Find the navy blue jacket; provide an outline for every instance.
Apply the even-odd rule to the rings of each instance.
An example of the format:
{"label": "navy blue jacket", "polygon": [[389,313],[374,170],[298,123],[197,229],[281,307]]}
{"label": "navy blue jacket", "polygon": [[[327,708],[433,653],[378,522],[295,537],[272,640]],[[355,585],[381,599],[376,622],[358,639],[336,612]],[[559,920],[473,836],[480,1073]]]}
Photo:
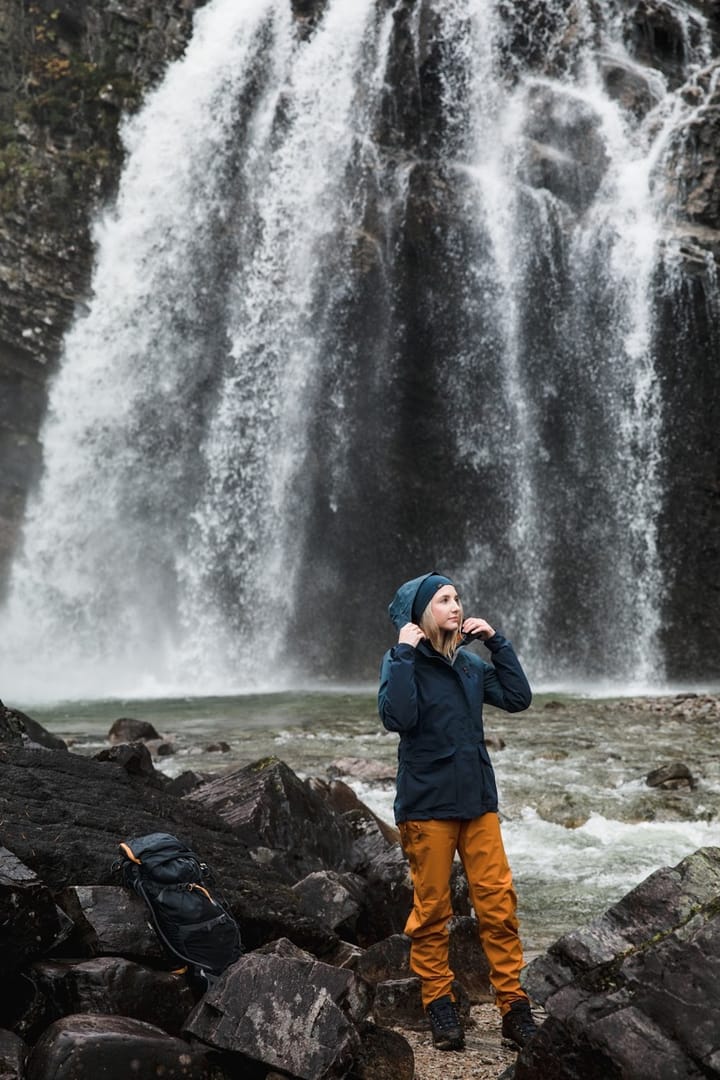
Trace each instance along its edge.
{"label": "navy blue jacket", "polygon": [[[452,663],[437,652],[424,640],[415,648],[407,644],[395,644],[382,659],[378,700],[380,716],[386,729],[400,733],[395,821],[438,819],[470,819],[499,809],[494,773],[484,742],[482,711],[484,701],[510,712],[523,711],[531,702],[531,690],[511,643],[498,632],[485,642],[493,657],[490,665],[465,648],[458,648]],[[401,586],[389,610],[397,628],[411,620],[412,601],[423,576]]]}

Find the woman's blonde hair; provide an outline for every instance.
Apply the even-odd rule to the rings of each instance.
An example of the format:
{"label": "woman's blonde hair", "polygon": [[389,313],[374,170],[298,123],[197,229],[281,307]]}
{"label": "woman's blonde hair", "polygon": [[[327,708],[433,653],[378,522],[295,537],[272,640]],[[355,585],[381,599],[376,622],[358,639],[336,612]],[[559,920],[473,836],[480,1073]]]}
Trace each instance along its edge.
{"label": "woman's blonde hair", "polygon": [[440,629],[432,611],[432,598],[424,610],[418,624],[432,647],[437,652],[449,659],[453,657],[462,637],[463,610],[461,601],[459,601],[460,610],[458,627],[458,631],[445,631]]}

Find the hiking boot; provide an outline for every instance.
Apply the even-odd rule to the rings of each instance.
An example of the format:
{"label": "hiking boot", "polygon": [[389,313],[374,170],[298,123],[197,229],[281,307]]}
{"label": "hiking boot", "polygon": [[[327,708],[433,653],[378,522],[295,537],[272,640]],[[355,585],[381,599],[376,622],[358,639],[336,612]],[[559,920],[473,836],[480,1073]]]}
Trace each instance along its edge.
{"label": "hiking boot", "polygon": [[513,1043],[519,1048],[523,1047],[537,1034],[538,1028],[532,1015],[529,1002],[523,999],[514,1000],[502,1019],[502,1036]]}
{"label": "hiking boot", "polygon": [[455,1002],[447,995],[430,1002],[427,1008],[426,1012],[430,1022],[434,1046],[441,1050],[462,1050],[464,1046],[464,1034]]}

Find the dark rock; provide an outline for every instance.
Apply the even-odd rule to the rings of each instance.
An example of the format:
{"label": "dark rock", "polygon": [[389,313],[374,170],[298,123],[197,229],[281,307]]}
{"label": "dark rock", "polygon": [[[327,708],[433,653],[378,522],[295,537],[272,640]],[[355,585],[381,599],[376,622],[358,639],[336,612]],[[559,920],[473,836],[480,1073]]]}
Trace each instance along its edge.
{"label": "dark rock", "polygon": [[353,843],[351,855],[351,866],[359,873],[364,873],[369,866],[377,859],[386,854],[390,847],[399,845],[399,835],[397,840],[388,839],[393,835],[389,827],[383,828],[378,819],[365,808],[345,812],[342,817],[353,838]]}
{"label": "dark rock", "polygon": [[[363,869],[363,876],[367,883],[367,895],[371,901],[365,906],[358,919],[356,931],[358,943],[363,946],[368,946],[389,936],[403,931],[413,905],[413,889],[407,861],[400,845],[395,845],[371,860]],[[471,912],[465,876],[460,865],[454,862],[451,875],[452,904],[454,913],[466,915]]]}
{"label": "dark rock", "polygon": [[546,188],[580,214],[590,206],[608,166],[608,158],[600,131],[600,118],[588,105],[568,92],[564,93],[546,86],[537,86],[531,91],[524,133],[527,140],[527,148],[523,164],[523,173],[527,182],[533,186]]}
{"label": "dark rock", "polygon": [[178,836],[211,866],[218,886],[239,921],[244,942],[249,949],[283,935],[321,955],[337,946],[337,934],[300,912],[293,891],[270,869],[256,865],[230,828],[200,804],[173,797],[162,786],[75,753],[40,754],[7,744],[0,746],[3,786],[0,798],[5,843],[52,889],[62,890],[70,885],[118,885],[118,877],[111,871],[121,840],[160,831]]}
{"label": "dark rock", "polygon": [[130,958],[143,960],[160,958],[164,955],[156,934],[148,923],[149,913],[143,901],[130,889],[119,886],[72,886],[56,895],[57,901],[75,925],[74,944],[83,955],[122,955]]}
{"label": "dark rock", "polygon": [[379,1027],[370,1022],[365,1022],[359,1026],[361,1044],[348,1074],[349,1080],[413,1080],[415,1073],[414,1054],[408,1042],[400,1033]]}
{"label": "dark rock", "polygon": [[[716,231],[720,228],[720,89],[710,96],[706,106],[693,112],[686,125],[675,133],[667,164],[668,193],[679,210],[679,217],[699,226]],[[714,236],[714,246],[720,244],[720,238]]]}
{"label": "dark rock", "polygon": [[135,743],[141,741],[156,740],[162,738],[150,722],[133,718],[118,718],[113,723],[108,733],[108,739],[113,743]]}
{"label": "dark rock", "polygon": [[291,887],[298,898],[300,909],[308,915],[313,915],[345,937],[353,934],[360,910],[368,902],[372,902],[372,897],[367,898],[365,881],[358,875],[325,870],[313,872]]}
{"label": "dark rock", "polygon": [[324,964],[286,957],[248,953],[221,975],[217,985],[206,993],[186,1022],[185,1033],[215,1049],[241,1055],[304,1080],[318,1080],[338,1074],[349,1065],[359,1046],[358,1034],[342,1007],[354,978],[351,972]]}
{"label": "dark rock", "polygon": [[24,1072],[24,1065],[28,1050],[26,1045],[20,1037],[12,1032],[0,1029],[0,1080],[23,1080]]}
{"label": "dark rock", "polygon": [[156,742],[154,741],[147,744],[148,748],[154,756],[161,757],[170,756],[176,753],[175,744],[168,740],[161,740]]}
{"label": "dark rock", "polygon": [[24,713],[7,707],[0,700],[0,742],[8,742],[18,744],[35,745],[49,749],[67,749],[66,742],[48,731],[40,724]]}
{"label": "dark rock", "polygon": [[50,1026],[32,1050],[27,1065],[26,1080],[110,1080],[158,1080],[159,1075],[174,1080],[210,1080],[210,1069],[203,1053],[152,1025],[122,1016],[76,1015],[60,1019]]}
{"label": "dark rock", "polygon": [[186,797],[186,801],[202,805],[214,811],[232,828],[236,836],[249,848],[263,847],[282,851],[289,879],[296,881],[310,872],[326,868],[345,870],[351,868],[352,836],[343,821],[311,787],[302,781],[282,762],[275,758],[270,758],[227,772],[195,789]]}
{"label": "dark rock", "polygon": [[324,793],[335,810],[340,813],[345,815],[353,812],[360,813],[374,821],[388,844],[394,844],[399,842],[399,831],[395,825],[390,824],[382,819],[366,806],[350,786],[341,780],[333,779],[329,784],[312,777],[314,788]]}
{"label": "dark rock", "polygon": [[0,951],[0,976],[4,977],[33,958],[40,956],[63,941],[73,930],[73,923],[56,904],[48,888],[29,867],[25,865],[8,848],[0,848],[0,926],[2,930],[2,947]]}
{"label": "dark rock", "polygon": [[[476,919],[466,916],[455,916],[448,921],[449,948],[450,966],[466,998],[473,1004],[494,1000],[494,993],[490,985],[488,964],[478,936],[478,925]],[[410,960],[411,939],[404,934],[395,934],[365,949],[357,964],[356,973],[368,983],[375,985],[381,982],[405,979],[411,977]]]}
{"label": "dark rock", "polygon": [[613,1078],[685,1080],[716,1074],[719,1065],[715,1003],[720,992],[720,849],[707,847],[686,858],[678,866],[657,871],[591,924],[562,938],[526,969],[525,986],[531,996],[545,1006],[548,1018],[537,1035],[518,1057],[516,1080],[580,1080]]}
{"label": "dark rock", "polygon": [[208,744],[202,749],[207,753],[228,753],[231,749],[230,745],[225,740]]}
{"label": "dark rock", "polygon": [[60,6],[41,1],[30,11],[4,6],[0,31],[0,174],[2,178],[2,212],[0,222],[0,398],[6,406],[0,419],[0,450],[4,464],[0,482],[0,571],[3,575],[18,540],[26,493],[41,471],[38,431],[45,412],[47,382],[59,353],[62,336],[86,290],[93,256],[90,228],[96,210],[105,205],[115,186],[124,154],[117,131],[122,116],[138,107],[143,91],[156,82],[171,59],[181,54],[191,34],[193,12],[201,0],[172,0],[160,6],[145,0],[128,0],[123,5],[73,2]]}
{"label": "dark rock", "polygon": [[448,922],[449,944],[449,961],[456,980],[472,1004],[494,1001],[494,993],[489,980],[489,965],[479,939],[477,919],[469,916],[456,916]]}
{"label": "dark rock", "polygon": [[646,776],[646,784],[651,787],[660,787],[673,790],[683,787],[693,789],[696,785],[695,779],[687,766],[681,762],[674,762],[653,770]]}
{"label": "dark rock", "polygon": [[[347,984],[347,988],[343,1001],[343,1009],[354,1022],[362,1022],[367,1016],[370,1010],[370,993],[366,984],[362,980],[352,977]],[[254,955],[269,955],[304,961],[311,964],[315,963],[316,958],[306,951],[301,949],[286,939],[282,938],[262,946],[254,951]],[[335,967],[344,968],[353,973],[360,950],[345,942],[341,942],[339,947],[332,954],[323,956],[323,963]]]}
{"label": "dark rock", "polygon": [[376,1023],[383,1026],[396,1026],[405,1027],[411,1030],[421,1030],[428,1026],[422,1003],[420,978],[413,976],[403,978],[385,980],[376,984],[373,1002],[373,1018]]}
{"label": "dark rock", "polygon": [[156,778],[156,773],[149,750],[143,742],[119,744],[112,747],[103,749],[94,755],[94,760],[101,762],[109,762],[118,765],[132,775],[148,778]]}
{"label": "dark rock", "polygon": [[325,952],[322,957],[324,962],[336,966],[346,968],[355,971],[365,950],[355,944],[341,940],[338,944],[336,948],[329,952]]}
{"label": "dark rock", "polygon": [[611,98],[617,101],[627,112],[641,120],[659,101],[657,79],[654,86],[649,77],[651,73],[643,74],[636,66],[624,63],[616,57],[611,60],[605,59],[602,63],[602,67],[606,90]]}
{"label": "dark rock", "polygon": [[501,736],[488,733],[486,733],[484,740],[487,748],[494,751],[500,751],[504,749],[506,745],[505,741]]}
{"label": "dark rock", "polygon": [[181,797],[198,787],[210,777],[191,770],[186,770],[170,780],[166,785],[166,789],[170,794]]}
{"label": "dark rock", "polygon": [[520,5],[508,0],[501,0],[498,10],[504,24],[504,33],[500,39],[504,68],[516,76],[528,68],[552,75],[559,75],[571,69],[576,59],[576,49],[580,41],[578,22],[579,16],[577,5],[570,0],[563,0],[559,3],[548,4],[542,0],[527,0]]}
{"label": "dark rock", "polygon": [[642,62],[662,71],[672,86],[678,87],[685,79],[685,63],[688,56],[688,51],[699,44],[700,23],[685,16],[675,5],[664,0],[641,0],[629,6],[625,19],[625,35],[630,52]]}
{"label": "dark rock", "polygon": [[253,955],[267,955],[305,961],[309,963],[314,963],[316,959],[312,954],[296,945],[287,938],[280,938],[267,943],[253,951]]}
{"label": "dark rock", "polygon": [[[413,1030],[426,1030],[429,1025],[422,1003],[421,982],[419,978],[413,976],[403,979],[387,980],[376,984],[373,1002],[373,1020],[384,1027],[400,1026]],[[470,1002],[461,985],[456,980],[452,987],[458,1010],[465,1027],[470,1026]]]}
{"label": "dark rock", "polygon": [[34,987],[34,996],[28,1008],[16,1021],[15,1030],[32,1044],[53,1021],[67,1015],[99,1013],[125,1016],[154,1024],[171,1034],[179,1034],[184,1020],[195,1004],[195,998],[185,978],[168,971],[154,970],[120,957],[98,957],[80,962],[68,960],[38,961],[31,966],[28,976]]}
{"label": "dark rock", "polygon": [[397,979],[404,979],[412,976],[409,965],[410,945],[410,939],[405,934],[397,933],[366,948],[359,959],[356,969],[358,975],[371,984]]}
{"label": "dark rock", "polygon": [[402,932],[412,908],[413,892],[407,861],[400,846],[396,845],[372,859],[364,869],[363,875],[367,883],[367,895],[373,899],[361,912],[356,929],[358,944],[365,946],[370,945],[393,934]]}

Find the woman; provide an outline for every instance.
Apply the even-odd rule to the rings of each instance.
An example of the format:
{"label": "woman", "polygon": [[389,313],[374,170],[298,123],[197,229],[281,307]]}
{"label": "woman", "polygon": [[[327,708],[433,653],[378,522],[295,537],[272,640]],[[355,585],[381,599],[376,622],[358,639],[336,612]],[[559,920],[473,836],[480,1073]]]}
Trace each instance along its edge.
{"label": "woman", "polygon": [[[423,1005],[430,1021],[434,1044],[438,1049],[463,1049],[465,1039],[452,991],[453,974],[449,967],[447,921],[452,915],[450,880],[454,852],[460,854],[502,1018],[502,1035],[522,1047],[537,1031],[519,976],[523,962],[516,915],[516,897],[499,827],[497,793],[493,769],[484,743],[482,709],[484,701],[513,713],[529,707],[531,690],[511,644],[483,619],[465,616],[455,587],[448,577],[432,572],[402,584],[389,607],[390,616],[399,631],[398,642],[382,659],[378,709],[385,728],[400,734],[395,815],[414,884],[414,905],[404,931],[411,939],[411,969],[421,978]],[[491,654],[492,666],[461,646],[470,637],[483,640]]]}

